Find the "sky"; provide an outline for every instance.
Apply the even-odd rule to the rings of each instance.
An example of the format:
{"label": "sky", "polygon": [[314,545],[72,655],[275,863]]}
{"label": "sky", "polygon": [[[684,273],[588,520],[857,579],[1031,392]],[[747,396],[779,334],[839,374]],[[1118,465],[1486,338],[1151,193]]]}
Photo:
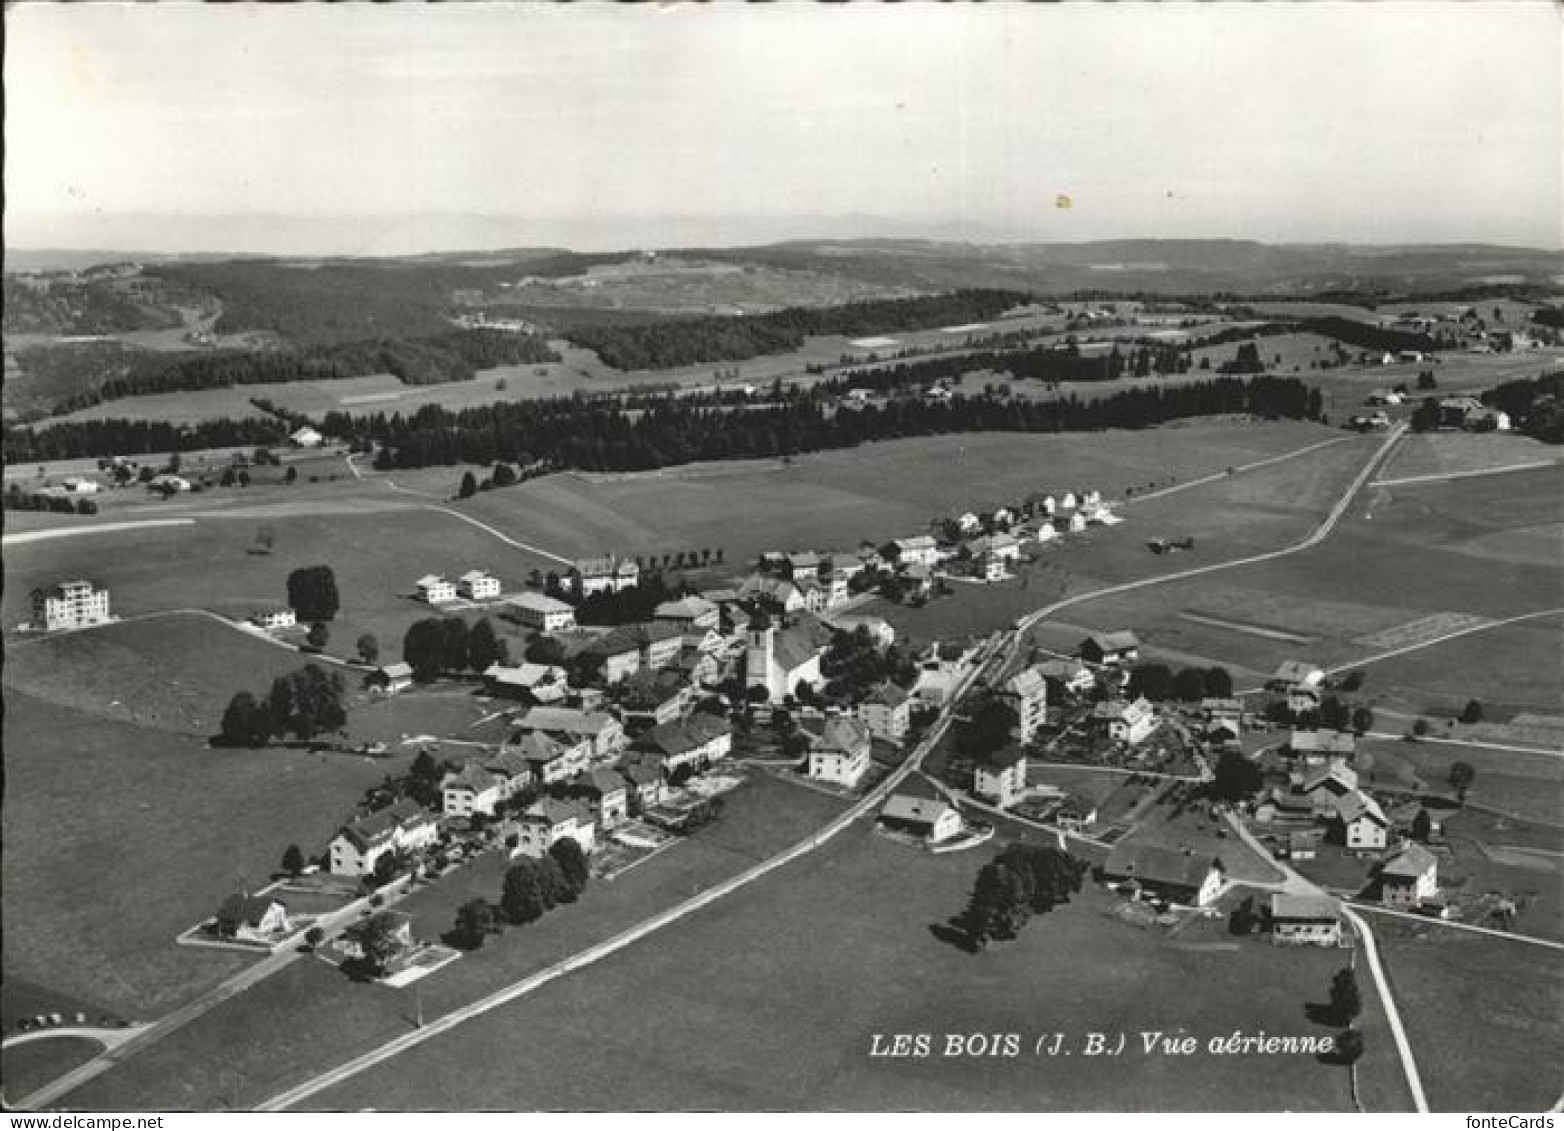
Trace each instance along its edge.
{"label": "sky", "polygon": [[1230,237],[1279,242],[1488,242],[1547,247],[1564,245],[1563,7],[1522,0],[1513,3],[985,5],[267,5],[21,3],[6,9],[6,238],[8,246],[373,254],[468,247],[552,244],[584,249],[755,242],[791,236],[910,235],[977,240]]}

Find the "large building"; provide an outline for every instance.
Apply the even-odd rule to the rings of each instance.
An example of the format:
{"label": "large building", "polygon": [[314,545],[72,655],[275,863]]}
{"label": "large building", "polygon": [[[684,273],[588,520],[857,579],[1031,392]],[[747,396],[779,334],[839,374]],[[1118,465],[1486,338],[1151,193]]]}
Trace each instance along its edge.
{"label": "large building", "polygon": [[811,735],[812,746],[807,758],[807,773],[813,779],[851,788],[856,787],[870,767],[872,748],[870,731],[866,724],[847,716],[828,719],[817,737]]}
{"label": "large building", "polygon": [[410,801],[403,800],[343,827],[329,845],[329,871],[335,875],[360,876],[373,874],[380,859],[388,853],[411,852],[433,844],[439,833],[434,816]]}
{"label": "large building", "polygon": [[94,588],[90,582],[83,580],[71,580],[49,587],[34,590],[31,595],[33,627],[38,630],[49,631],[106,623],[111,621],[108,590]]}
{"label": "large building", "polygon": [[526,592],[510,599],[509,603],[514,610],[513,615],[516,621],[526,626],[548,633],[564,631],[575,627],[575,612],[573,607],[567,603],[540,593]]}
{"label": "large building", "polygon": [[633,560],[622,559],[612,556],[584,559],[576,562],[569,573],[570,583],[578,596],[583,597],[599,592],[617,592],[637,586],[639,582],[639,565]]}
{"label": "large building", "polygon": [[1014,736],[1023,747],[1031,742],[1038,729],[1046,720],[1047,686],[1043,674],[1035,667],[1027,667],[1002,684],[999,695],[1015,712],[1018,720]]}
{"label": "large building", "polygon": [[823,682],[819,663],[825,650],[825,631],[814,622],[803,621],[781,629],[768,617],[762,615],[752,621],[746,636],[745,682],[748,689],[763,688],[772,703],[796,693],[801,684],[816,690]]}

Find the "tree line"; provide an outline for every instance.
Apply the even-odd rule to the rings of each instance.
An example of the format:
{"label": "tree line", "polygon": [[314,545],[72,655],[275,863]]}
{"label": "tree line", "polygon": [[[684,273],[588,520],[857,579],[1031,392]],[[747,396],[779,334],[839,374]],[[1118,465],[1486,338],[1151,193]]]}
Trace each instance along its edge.
{"label": "tree line", "polygon": [[250,418],[238,420],[225,418],[188,424],[116,418],[55,424],[41,430],[23,426],[3,429],[4,460],[6,464],[29,463],[117,454],[132,455],[272,445],[286,442],[287,430],[276,419]]}
{"label": "tree line", "polygon": [[382,470],[471,463],[550,461],[553,465],[592,471],[635,471],[708,460],[774,458],[906,437],[973,432],[1055,432],[1147,427],[1179,418],[1224,414],[1248,414],[1268,418],[1318,418],[1322,396],[1297,379],[1259,376],[1132,389],[1099,398],[1035,401],[988,395],[954,397],[944,403],[909,397],[851,412],[839,412],[830,398],[809,390],[787,389],[784,402],[739,413],[684,404],[680,398],[666,397],[633,415],[610,403],[559,398],[478,406],[457,411],[427,405],[409,417],[380,415],[356,420],[353,427],[368,432],[380,446],[374,465]]}
{"label": "tree line", "polygon": [[1564,443],[1564,370],[1533,378],[1506,382],[1483,394],[1481,400],[1510,415],[1517,429],[1545,443]]}
{"label": "tree line", "polygon": [[232,697],[221,719],[219,741],[225,745],[257,747],[291,734],[301,741],[308,741],[320,734],[339,729],[346,723],[346,711],[343,702],[345,683],[340,672],[327,670],[311,663],[296,671],[276,678],[266,694],[259,698],[247,691],[238,692]]}

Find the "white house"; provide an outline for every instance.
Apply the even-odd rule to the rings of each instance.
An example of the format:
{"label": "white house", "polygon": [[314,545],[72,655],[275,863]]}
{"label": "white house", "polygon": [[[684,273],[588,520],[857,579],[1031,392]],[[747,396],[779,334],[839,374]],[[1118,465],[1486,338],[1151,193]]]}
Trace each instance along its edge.
{"label": "white house", "polygon": [[390,853],[418,851],[434,843],[439,833],[434,816],[405,798],[386,808],[344,826],[329,845],[329,870],[333,875],[360,876],[372,874],[381,858]]}
{"label": "white house", "polygon": [[819,736],[815,738],[807,760],[807,773],[810,778],[850,788],[856,787],[870,766],[872,745],[870,732],[867,726],[858,720],[844,717],[838,717],[827,720]]}
{"label": "white house", "polygon": [[36,630],[49,631],[106,623],[111,620],[109,594],[106,589],[96,589],[90,582],[83,580],[68,580],[52,586],[34,590],[31,594],[32,627]]}
{"label": "white house", "polygon": [[873,688],[857,706],[856,715],[869,729],[872,735],[894,743],[900,744],[907,734],[911,721],[912,698],[909,693],[893,683],[886,681]]}
{"label": "white house", "polygon": [[1380,869],[1381,899],[1386,906],[1413,910],[1438,894],[1437,871],[1437,858],[1420,844],[1409,842],[1396,852]]}
{"label": "white house", "polygon": [[898,553],[898,560],[901,565],[915,565],[932,566],[938,559],[939,553],[936,541],[932,536],[921,535],[907,538],[896,539],[893,543]]}
{"label": "white house", "polygon": [[292,445],[302,448],[312,448],[319,447],[324,441],[324,436],[317,430],[310,426],[306,425],[297,429],[289,435],[289,440]]}
{"label": "white house", "polygon": [[752,621],[746,633],[745,672],[746,688],[764,688],[771,703],[796,693],[801,684],[817,690],[824,683],[819,664],[826,648],[824,628],[817,629],[817,623],[799,623],[780,629],[769,618],[762,616]]}
{"label": "white house", "polygon": [[936,844],[958,834],[962,826],[961,817],[957,810],[946,801],[934,798],[918,797],[898,793],[891,796],[881,811],[879,819],[882,826],[922,837],[930,844]]}
{"label": "white house", "polygon": [[1023,747],[1031,742],[1038,729],[1046,720],[1047,688],[1046,679],[1036,666],[1023,669],[1005,682],[1000,689],[999,695],[1016,713],[1018,721],[1013,734],[1016,739]]}
{"label": "white house", "polygon": [[458,580],[457,591],[461,596],[471,600],[486,600],[498,598],[501,592],[501,584],[498,578],[482,570],[472,570],[462,575]]}
{"label": "white house", "polygon": [[1114,846],[1102,870],[1104,878],[1117,883],[1132,883],[1139,893],[1182,906],[1203,907],[1217,898],[1225,883],[1225,870],[1220,860],[1165,847],[1121,842]]}
{"label": "white house", "polygon": [[220,906],[212,925],[217,937],[269,945],[290,934],[293,929],[283,902],[265,895],[240,894],[230,895]]}
{"label": "white house", "polygon": [[637,586],[639,582],[639,565],[633,560],[623,559],[610,555],[604,557],[585,559],[576,562],[569,573],[571,583],[577,594],[583,597],[599,592],[616,592]]}
{"label": "white house", "polygon": [[540,858],[558,841],[565,837],[574,838],[585,853],[590,853],[595,845],[595,823],[588,807],[578,802],[545,797],[528,808],[518,819],[518,837],[516,846],[512,850],[512,856],[523,855]]}
{"label": "white house", "polygon": [[412,666],[404,661],[379,667],[368,676],[367,681],[371,689],[381,694],[392,695],[411,687],[414,683]]}
{"label": "white house", "polygon": [[1027,791],[1027,759],[1020,747],[1008,747],[996,752],[987,759],[978,763],[974,772],[974,793],[1002,809],[1009,807]]}
{"label": "white house", "polygon": [[1154,706],[1143,696],[1131,702],[1120,700],[1103,702],[1096,705],[1092,713],[1092,723],[1111,740],[1133,746],[1139,744],[1155,730],[1157,722]]}
{"label": "white house", "polygon": [[1276,892],[1271,895],[1270,914],[1272,941],[1274,945],[1296,945],[1339,946],[1342,941],[1342,928],[1338,905],[1334,899],[1319,895],[1296,895],[1284,892]]}
{"label": "white house", "polygon": [[1354,790],[1339,801],[1337,807],[1337,819],[1344,833],[1343,841],[1348,849],[1367,851],[1381,851],[1387,846],[1391,823],[1377,802],[1367,794]]}
{"label": "white house", "polygon": [[415,583],[418,598],[431,605],[451,602],[457,598],[456,587],[442,576],[430,574],[422,577]]}
{"label": "white house", "polygon": [[514,609],[513,616],[517,622],[545,633],[566,631],[576,626],[574,607],[569,604],[540,593],[525,592],[510,599],[508,603]]}
{"label": "white house", "polygon": [[252,625],[267,631],[272,631],[295,626],[297,622],[296,613],[291,607],[257,611],[249,619]]}
{"label": "white house", "polygon": [[74,476],[65,478],[62,486],[67,493],[84,495],[99,493],[101,486],[95,479]]}
{"label": "white house", "polygon": [[442,811],[446,817],[470,818],[475,815],[493,816],[497,804],[505,798],[508,778],[476,764],[469,764],[460,770],[447,774],[441,781]]}

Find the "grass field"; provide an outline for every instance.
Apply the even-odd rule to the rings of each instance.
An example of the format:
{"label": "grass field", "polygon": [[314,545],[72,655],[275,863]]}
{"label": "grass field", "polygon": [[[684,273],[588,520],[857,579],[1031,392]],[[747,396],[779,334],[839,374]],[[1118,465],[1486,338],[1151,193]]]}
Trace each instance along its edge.
{"label": "grass field", "polygon": [[[856,829],[824,851],[595,967],[476,1020],[316,1098],[329,1109],[383,1108],[838,1110],[1350,1110],[1344,1070],[1318,1064],[1312,1056],[1228,1058],[1206,1055],[1205,1040],[1238,1030],[1301,1035],[1321,1031],[1304,1019],[1304,1003],[1320,999],[1339,954],[1287,952],[1203,932],[1170,940],[1112,918],[1113,901],[1093,891],[1029,925],[1018,941],[972,956],[936,939],[929,929],[960,909],[985,851],[931,857]],[[1016,1059],[943,1057],[944,1034],[1023,1034]],[[926,1060],[871,1058],[874,1034],[930,1033],[936,1054]],[[1202,1052],[1187,1058],[1148,1057],[1138,1050],[1143,1030],[1196,1035]],[[1088,1032],[1128,1035],[1123,1056],[1086,1057],[1082,1049]],[[1362,1074],[1392,1073],[1387,1042],[1371,1039]],[[1071,1057],[1037,1057],[1035,1040],[1044,1032],[1064,1032]],[[524,1073],[499,1069],[515,1062],[530,1066]]]}
{"label": "grass field", "polygon": [[[1450,766],[1457,761],[1467,762],[1477,772],[1468,794],[1472,803],[1538,820],[1554,822],[1558,821],[1560,789],[1564,789],[1564,760],[1552,755],[1423,742],[1367,739],[1360,745],[1359,766],[1366,784],[1395,790],[1455,796],[1448,784]],[[1380,728],[1389,731],[1391,720],[1380,720]]]}
{"label": "grass field", "polygon": [[1432,1111],[1544,1111],[1557,1102],[1560,1090],[1556,1068],[1564,1059],[1564,975],[1556,952],[1524,944],[1365,913],[1374,929],[1422,1075]]}
{"label": "grass field", "polygon": [[201,739],[89,716],[7,689],[4,728],[6,760],[4,884],[7,918],[4,975],[61,991],[134,1020],[157,1016],[247,964],[244,956],[175,946],[174,935],[213,911],[224,896],[267,879],[288,843],[298,843],[309,855],[321,851],[360,793],[406,760],[382,761],[281,751],[208,750]]}
{"label": "grass field", "polygon": [[[311,959],[293,965],[120,1066],[72,1096],[72,1105],[94,1110],[138,1108],[206,1109],[253,1105],[274,1092],[406,1030],[414,1020],[412,993],[351,982],[325,963]],[[524,928],[514,928],[418,985],[425,1015],[428,1020],[577,952],[740,871],[819,827],[843,807],[834,799],[761,775],[727,795],[722,820],[610,882],[591,885],[580,901]],[[420,890],[398,906],[412,915],[415,936],[435,940],[452,926],[456,906],[476,895],[497,899],[505,865],[496,857]],[[701,962],[683,954],[679,960],[697,970]]]}
{"label": "grass field", "polygon": [[[1305,424],[1245,425],[1205,424],[1145,431],[1056,436],[989,434],[913,439],[799,457],[790,468],[775,464],[699,465],[652,474],[614,477],[556,476],[476,497],[463,508],[521,539],[563,553],[642,552],[723,546],[728,564],[739,565],[766,549],[811,546],[849,551],[861,543],[924,532],[932,518],[1011,503],[1034,491],[1090,486],[1115,499],[1128,487],[1191,478],[1330,438],[1331,433]],[[1113,532],[1116,537],[1134,538],[1125,527]]]}
{"label": "grass field", "polygon": [[7,1048],[0,1052],[0,1075],[3,1079],[4,1093],[9,1101],[30,1095],[40,1087],[93,1058],[102,1049],[96,1042],[77,1037],[55,1037],[41,1040],[30,1041]]}
{"label": "grass field", "polygon": [[1396,479],[1430,475],[1458,474],[1535,462],[1564,460],[1564,450],[1557,445],[1547,445],[1527,436],[1512,432],[1504,433],[1431,432],[1408,436],[1379,474],[1380,479]]}

